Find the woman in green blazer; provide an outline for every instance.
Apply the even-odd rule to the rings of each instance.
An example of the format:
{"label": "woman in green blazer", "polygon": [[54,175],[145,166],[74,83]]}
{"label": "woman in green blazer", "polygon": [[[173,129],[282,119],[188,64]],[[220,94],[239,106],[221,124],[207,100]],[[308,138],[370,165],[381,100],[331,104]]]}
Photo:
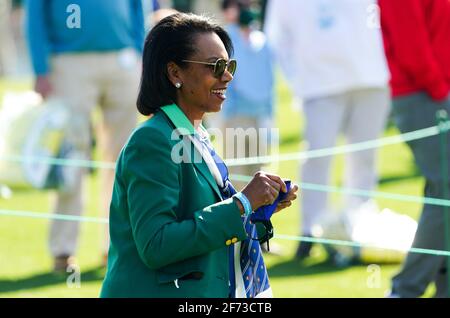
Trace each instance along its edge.
{"label": "woman in green blazer", "polygon": [[[116,175],[110,211],[110,244],[107,273],[101,291],[101,297],[228,297],[233,294],[230,290],[230,247],[247,239],[242,216],[275,201],[280,191],[286,192],[286,186],[279,176],[258,172],[242,191],[226,199],[213,173],[215,168],[201,156],[194,142],[187,142],[206,135],[201,123],[204,113],[220,111],[228,84],[233,78],[236,62],[228,59],[232,52],[232,44],[225,31],[205,18],[193,15],[175,14],[164,19],[154,27],[146,39],[144,52],[141,85],[137,103],[139,111],[143,114],[153,116],[135,130],[122,150],[116,166]],[[298,187],[294,186],[285,200],[278,204],[277,211],[291,205]]]}

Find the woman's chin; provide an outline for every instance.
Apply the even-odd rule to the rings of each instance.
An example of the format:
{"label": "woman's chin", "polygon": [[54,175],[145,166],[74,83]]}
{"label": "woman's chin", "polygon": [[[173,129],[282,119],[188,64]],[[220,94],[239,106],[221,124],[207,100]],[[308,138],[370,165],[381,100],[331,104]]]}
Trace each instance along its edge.
{"label": "woman's chin", "polygon": [[210,106],[212,107],[207,108],[209,109],[209,112],[214,112],[212,113],[219,112],[222,110],[223,104],[224,103],[219,103],[221,104],[217,104]]}

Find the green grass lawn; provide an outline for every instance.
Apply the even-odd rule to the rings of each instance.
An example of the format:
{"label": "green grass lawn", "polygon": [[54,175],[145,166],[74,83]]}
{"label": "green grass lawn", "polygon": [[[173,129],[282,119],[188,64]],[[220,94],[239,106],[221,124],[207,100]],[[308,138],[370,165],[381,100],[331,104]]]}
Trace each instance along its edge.
{"label": "green grass lawn", "polygon": [[[65,276],[53,274],[51,260],[47,247],[47,239],[49,224],[48,220],[4,216],[0,216],[0,297],[97,297],[105,270],[101,268],[100,241],[103,225],[92,223],[82,223],[79,250],[77,257],[81,272],[81,288],[67,283]],[[280,256],[267,255],[266,259],[275,296],[280,297],[382,297],[390,286],[390,278],[400,269],[400,264],[388,265],[380,265],[377,275],[381,283],[377,286],[371,286],[367,282],[373,278],[373,274],[367,264],[342,268],[337,268],[327,261],[325,252],[321,246],[314,247],[313,257],[302,263],[294,260],[293,256],[298,243],[294,241],[274,239],[283,249],[284,254]],[[418,176],[409,149],[403,144],[382,148],[379,154],[380,180],[379,191],[421,196],[423,184],[422,178]],[[291,107],[292,99],[286,85],[279,79],[278,92],[277,123],[280,128],[281,142],[280,151],[284,153],[302,150],[302,134],[303,120],[300,112]],[[51,193],[28,189],[30,190],[14,190],[11,199],[0,199],[0,209],[43,212],[51,211]],[[299,205],[297,201],[291,208],[273,218],[276,234],[299,235]],[[89,176],[86,199],[87,203],[85,215],[101,217],[99,210],[99,202],[98,173]],[[421,208],[419,204],[383,199],[376,201],[382,209],[386,207],[398,212],[417,218]],[[282,162],[276,172],[284,177],[298,180],[298,162]],[[30,89],[30,82],[15,82],[0,80],[0,100],[6,91]],[[333,172],[333,185],[340,185],[342,177],[343,157],[336,157]],[[391,127],[386,130],[386,136],[399,133],[395,128]],[[341,197],[337,194],[332,194],[332,203],[339,204]]]}

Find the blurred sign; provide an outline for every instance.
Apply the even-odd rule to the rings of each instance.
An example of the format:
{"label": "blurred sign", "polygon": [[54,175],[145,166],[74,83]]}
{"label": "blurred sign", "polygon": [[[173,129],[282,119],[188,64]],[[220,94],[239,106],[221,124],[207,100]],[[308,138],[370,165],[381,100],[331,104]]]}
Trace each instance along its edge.
{"label": "blurred sign", "polygon": [[57,157],[60,152],[69,118],[69,113],[62,103],[56,100],[50,100],[43,102],[39,95],[31,92],[16,94],[6,94],[0,110],[0,183],[16,187],[28,187],[45,188],[48,184],[48,178],[53,167],[52,163],[41,158]]}

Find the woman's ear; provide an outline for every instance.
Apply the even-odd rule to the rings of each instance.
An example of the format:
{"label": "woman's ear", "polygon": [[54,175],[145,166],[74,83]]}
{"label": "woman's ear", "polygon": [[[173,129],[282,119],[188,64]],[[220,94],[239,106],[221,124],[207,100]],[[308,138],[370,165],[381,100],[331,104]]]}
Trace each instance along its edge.
{"label": "woman's ear", "polygon": [[170,81],[175,87],[177,84],[178,83],[183,83],[181,74],[181,70],[179,66],[175,63],[173,62],[169,62],[167,65],[167,73]]}

